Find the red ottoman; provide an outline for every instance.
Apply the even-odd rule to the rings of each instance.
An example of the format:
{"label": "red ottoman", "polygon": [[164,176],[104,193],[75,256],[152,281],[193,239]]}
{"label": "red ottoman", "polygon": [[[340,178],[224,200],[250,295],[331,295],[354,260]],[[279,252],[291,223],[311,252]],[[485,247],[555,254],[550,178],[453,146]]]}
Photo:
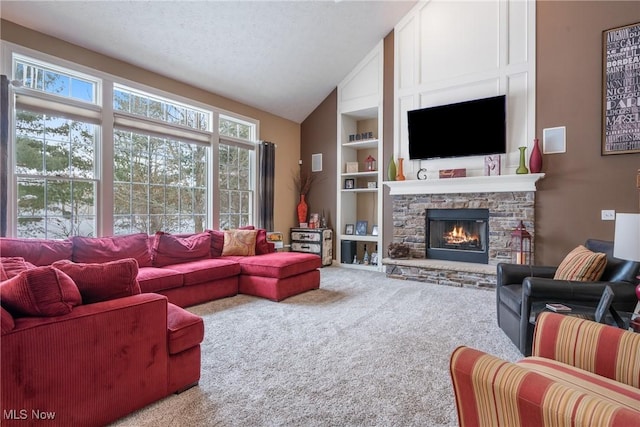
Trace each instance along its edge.
{"label": "red ottoman", "polygon": [[318,289],[320,285],[320,275],[321,259],[318,255],[294,252],[276,252],[272,253],[237,259],[241,267],[241,274],[239,280],[239,293],[263,297],[275,301],[280,301],[291,296],[314,289]]}

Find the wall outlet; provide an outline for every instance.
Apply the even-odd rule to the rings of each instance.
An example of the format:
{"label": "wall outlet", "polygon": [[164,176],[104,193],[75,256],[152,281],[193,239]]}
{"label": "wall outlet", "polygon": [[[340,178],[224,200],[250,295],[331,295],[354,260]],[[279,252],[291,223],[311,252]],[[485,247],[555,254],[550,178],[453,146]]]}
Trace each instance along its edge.
{"label": "wall outlet", "polygon": [[606,221],[614,221],[615,219],[615,210],[602,210],[601,213],[601,220]]}

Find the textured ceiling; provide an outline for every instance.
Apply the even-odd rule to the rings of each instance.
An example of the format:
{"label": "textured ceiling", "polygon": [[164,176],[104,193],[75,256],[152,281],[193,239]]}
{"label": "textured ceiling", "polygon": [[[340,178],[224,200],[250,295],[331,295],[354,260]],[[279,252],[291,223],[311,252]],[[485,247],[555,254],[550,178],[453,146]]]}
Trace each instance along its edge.
{"label": "textured ceiling", "polygon": [[4,19],[83,47],[127,62],[297,122],[303,121],[372,48],[392,30],[395,25],[414,5],[415,1],[97,1],[4,1],[0,1],[0,15]]}

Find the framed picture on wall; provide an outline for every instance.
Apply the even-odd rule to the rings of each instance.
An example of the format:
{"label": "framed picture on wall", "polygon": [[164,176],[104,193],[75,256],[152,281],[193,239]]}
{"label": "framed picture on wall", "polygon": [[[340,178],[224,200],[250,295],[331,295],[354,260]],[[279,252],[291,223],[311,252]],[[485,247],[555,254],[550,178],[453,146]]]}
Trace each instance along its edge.
{"label": "framed picture on wall", "polygon": [[640,22],[626,26],[603,31],[603,73],[602,104],[602,142],[601,155],[636,153],[640,152],[640,122],[637,118],[638,114],[638,100],[640,98],[640,37]]}

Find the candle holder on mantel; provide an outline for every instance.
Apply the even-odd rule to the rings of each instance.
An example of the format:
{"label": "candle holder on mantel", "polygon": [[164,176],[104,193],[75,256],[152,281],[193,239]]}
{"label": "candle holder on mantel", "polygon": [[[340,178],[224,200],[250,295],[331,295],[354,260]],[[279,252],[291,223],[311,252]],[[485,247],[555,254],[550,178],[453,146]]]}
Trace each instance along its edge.
{"label": "candle holder on mantel", "polygon": [[511,263],[516,264],[521,264],[530,265],[532,256],[531,245],[531,234],[526,229],[522,221],[521,220],[518,226],[511,234],[510,248],[511,252]]}

